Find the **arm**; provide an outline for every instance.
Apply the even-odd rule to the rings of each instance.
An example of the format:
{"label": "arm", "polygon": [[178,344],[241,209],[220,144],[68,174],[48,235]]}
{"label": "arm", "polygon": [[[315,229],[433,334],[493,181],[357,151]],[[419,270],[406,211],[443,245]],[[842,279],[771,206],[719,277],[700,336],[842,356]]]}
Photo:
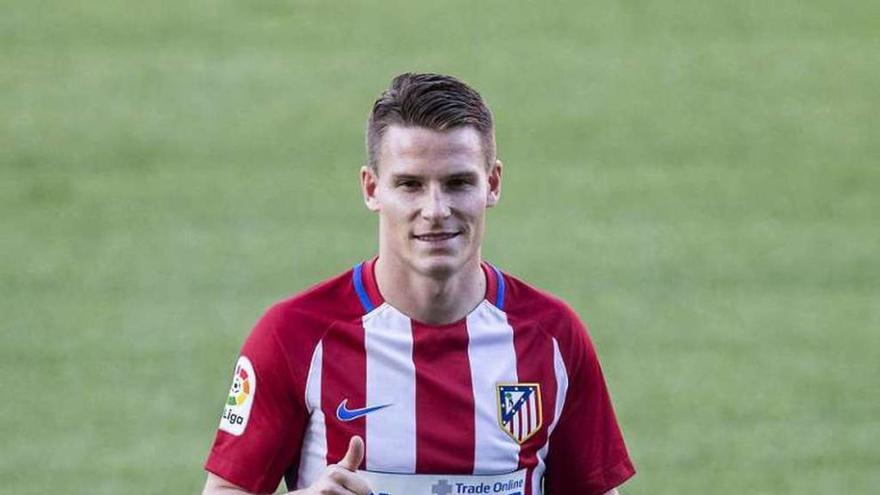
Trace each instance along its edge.
{"label": "arm", "polygon": [[205,484],[205,493],[274,493],[289,466],[300,464],[299,456],[302,446],[302,436],[306,429],[309,412],[301,400],[304,377],[290,373],[288,356],[277,337],[278,327],[285,323],[285,316],[277,304],[267,311],[259,320],[245,341],[236,364],[231,387],[224,401],[223,411],[214,441],[205,464],[205,469],[220,479],[209,477]]}
{"label": "arm", "polygon": [[560,381],[560,390],[563,403],[557,424],[550,435],[545,482],[545,491],[549,494],[581,493],[616,494],[615,490],[635,473],[620,431],[595,349],[584,327],[575,314],[570,313],[568,321],[558,326],[559,351],[564,372]]}
{"label": "arm", "polygon": [[208,471],[206,483],[203,490],[202,495],[251,495],[251,493]]}
{"label": "arm", "polygon": [[[370,494],[370,488],[366,481],[357,475],[356,471],[364,456],[365,447],[363,441],[360,437],[354,436],[350,441],[349,447],[343,459],[337,464],[328,466],[316,482],[307,488],[288,493],[288,495],[350,494],[361,495],[366,495]],[[208,475],[202,495],[256,495],[208,471]]]}

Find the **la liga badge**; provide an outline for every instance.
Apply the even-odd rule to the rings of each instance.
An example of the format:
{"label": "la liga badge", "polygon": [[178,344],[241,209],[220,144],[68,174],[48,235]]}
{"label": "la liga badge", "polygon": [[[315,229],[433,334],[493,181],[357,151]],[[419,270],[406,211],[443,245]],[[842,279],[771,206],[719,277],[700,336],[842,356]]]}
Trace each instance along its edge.
{"label": "la liga badge", "polygon": [[497,384],[497,393],[498,417],[500,427],[513,439],[519,444],[523,443],[539,431],[542,425],[542,408],[540,388],[540,383],[515,383],[513,384]]}
{"label": "la liga badge", "polygon": [[256,391],[256,376],[251,363],[247,357],[240,356],[236,365],[233,379],[220,422],[219,429],[237,436],[241,435],[246,427]]}

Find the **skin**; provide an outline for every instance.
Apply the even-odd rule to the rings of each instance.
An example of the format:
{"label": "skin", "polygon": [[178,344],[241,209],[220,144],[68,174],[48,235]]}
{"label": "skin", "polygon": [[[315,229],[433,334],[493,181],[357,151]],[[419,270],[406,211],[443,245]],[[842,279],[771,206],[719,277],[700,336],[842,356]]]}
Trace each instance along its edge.
{"label": "skin", "polygon": [[498,160],[487,168],[478,132],[470,127],[439,131],[416,127],[390,126],[383,138],[377,170],[367,167],[361,169],[361,187],[366,207],[379,215],[379,255],[375,270],[379,288],[388,303],[416,320],[432,324],[451,323],[464,317],[480,303],[485,292],[485,281],[480,266],[486,209],[496,205],[500,197],[502,164]]}
{"label": "skin", "polygon": [[[487,166],[477,131],[469,126],[440,132],[420,127],[390,126],[383,137],[377,169],[362,167],[360,171],[361,189],[366,207],[379,216],[379,255],[375,269],[379,289],[387,302],[413,319],[431,324],[444,324],[461,320],[483,300],[485,292],[485,279],[480,266],[486,210],[498,203],[501,190],[502,163],[497,160]],[[308,488],[290,493],[298,495],[367,495],[370,490],[365,480],[355,474],[364,454],[364,445],[361,437],[352,437],[347,453],[341,462],[327,467],[317,482]],[[209,472],[204,494],[244,494],[248,492]],[[611,490],[604,495],[616,495],[618,490]]]}

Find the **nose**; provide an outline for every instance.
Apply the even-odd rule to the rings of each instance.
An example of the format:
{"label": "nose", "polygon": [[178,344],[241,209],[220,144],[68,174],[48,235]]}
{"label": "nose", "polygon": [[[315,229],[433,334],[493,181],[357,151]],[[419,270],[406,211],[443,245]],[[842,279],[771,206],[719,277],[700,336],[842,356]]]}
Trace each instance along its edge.
{"label": "nose", "polygon": [[421,216],[426,220],[434,221],[448,218],[451,214],[451,210],[446,196],[440,188],[436,186],[432,186],[427,190],[421,210]]}

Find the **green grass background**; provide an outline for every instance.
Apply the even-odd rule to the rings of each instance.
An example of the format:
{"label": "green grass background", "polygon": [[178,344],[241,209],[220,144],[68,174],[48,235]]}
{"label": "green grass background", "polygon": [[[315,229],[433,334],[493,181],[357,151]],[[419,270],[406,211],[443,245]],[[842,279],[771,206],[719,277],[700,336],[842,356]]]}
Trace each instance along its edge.
{"label": "green grass background", "polygon": [[482,2],[66,1],[10,0],[0,16],[0,341],[0,493],[195,493],[203,485],[202,463],[211,443],[239,345],[254,321],[271,302],[347,268],[375,252],[375,219],[363,208],[356,184],[365,118],[373,100],[395,74],[409,70],[451,72],[478,87],[495,111],[500,155],[506,163],[503,202],[491,212],[484,255],[499,266],[567,299],[591,326],[638,474],[624,489],[625,494],[875,493],[880,485],[880,67],[880,3],[868,1],[758,1]]}

